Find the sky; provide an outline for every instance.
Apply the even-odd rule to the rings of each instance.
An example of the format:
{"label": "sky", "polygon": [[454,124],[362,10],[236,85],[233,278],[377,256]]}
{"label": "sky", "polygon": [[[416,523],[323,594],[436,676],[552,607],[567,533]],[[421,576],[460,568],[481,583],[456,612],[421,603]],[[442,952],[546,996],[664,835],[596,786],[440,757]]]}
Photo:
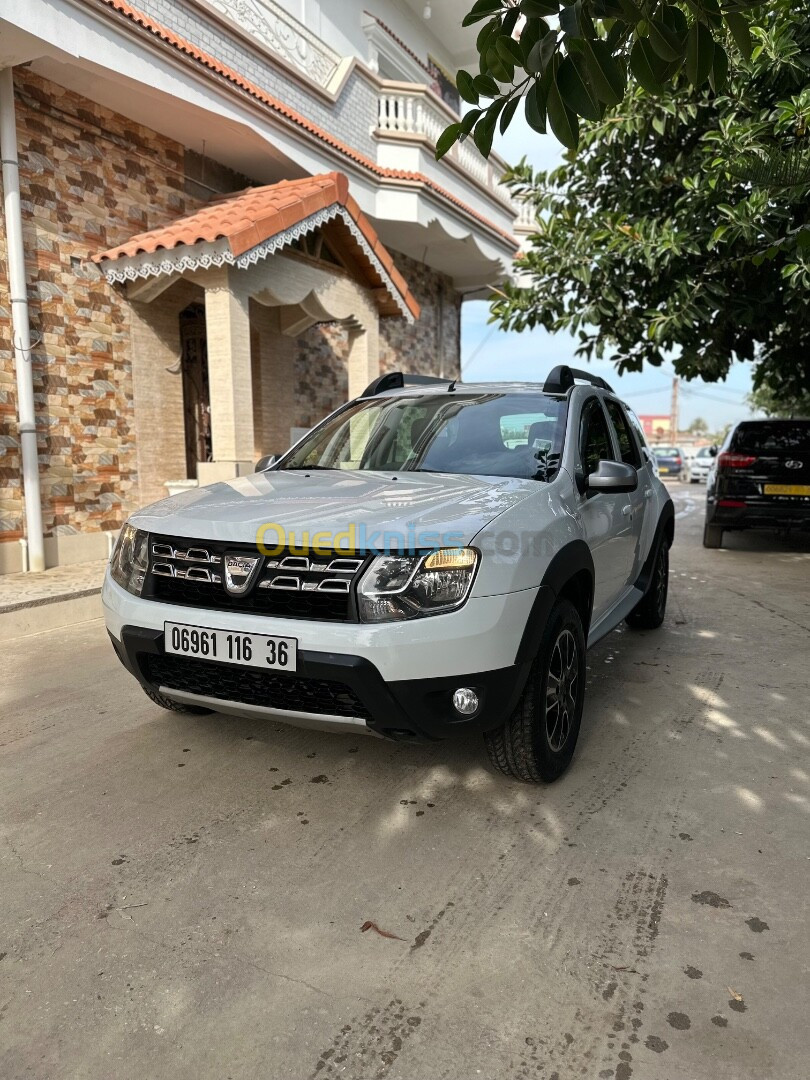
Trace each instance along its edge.
{"label": "sky", "polygon": [[[673,373],[671,369],[657,368],[619,376],[609,359],[588,364],[574,355],[576,340],[566,332],[553,335],[542,329],[520,333],[506,332],[488,324],[489,306],[486,301],[466,301],[462,307],[462,378],[467,382],[494,380],[541,381],[554,365],[564,363],[588,368],[607,380],[637,413],[669,415]],[[680,425],[683,430],[697,417],[702,417],[713,431],[750,414],[745,398],[751,389],[751,364],[734,363],[726,382],[708,385],[701,380],[690,382],[680,381]],[[519,109],[505,136],[497,136],[494,148],[507,162],[517,162],[525,154],[530,163],[539,168],[551,168],[561,160],[562,148],[553,136],[537,134],[529,128]]]}

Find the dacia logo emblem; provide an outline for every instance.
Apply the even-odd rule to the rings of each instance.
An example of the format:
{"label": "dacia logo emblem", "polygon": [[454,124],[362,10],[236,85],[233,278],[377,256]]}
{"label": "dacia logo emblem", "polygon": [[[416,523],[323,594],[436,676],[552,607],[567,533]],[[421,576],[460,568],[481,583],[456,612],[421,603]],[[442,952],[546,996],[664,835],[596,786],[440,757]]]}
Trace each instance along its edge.
{"label": "dacia logo emblem", "polygon": [[225,554],[224,559],[224,583],[227,592],[232,595],[244,595],[251,587],[257,574],[260,563],[259,557]]}

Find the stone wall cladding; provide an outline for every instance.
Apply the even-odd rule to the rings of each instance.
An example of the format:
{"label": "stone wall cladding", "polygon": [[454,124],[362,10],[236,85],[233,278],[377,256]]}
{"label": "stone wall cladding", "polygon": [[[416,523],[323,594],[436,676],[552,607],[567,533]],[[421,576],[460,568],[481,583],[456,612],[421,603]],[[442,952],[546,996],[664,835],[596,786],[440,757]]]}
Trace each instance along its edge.
{"label": "stone wall cladding", "polygon": [[264,90],[355,149],[376,160],[377,150],[371,133],[377,124],[377,91],[367,79],[353,72],[334,105],[307,91],[303,85],[263,55],[259,49],[253,48],[195,5],[184,0],[137,0],[136,5],[140,10],[245,77]]}
{"label": "stone wall cladding", "polygon": [[[460,333],[461,295],[455,291],[451,279],[400,253],[391,252],[394,261],[421,306],[421,316],[413,325],[400,318],[380,318],[380,373],[394,370],[456,378],[460,376]],[[297,339],[299,347],[295,362],[295,413],[291,426],[311,427],[346,400],[348,395],[347,362],[350,340],[346,328],[336,324],[322,324],[312,328]]]}
{"label": "stone wall cladding", "polygon": [[[40,460],[45,535],[117,529],[138,498],[131,369],[130,308],[122,294],[108,285],[86,258],[99,250],[119,243],[198,205],[184,193],[183,147],[25,70],[15,70],[23,216],[31,324],[35,343],[32,355]],[[16,393],[9,310],[0,306],[0,350],[4,357],[0,378],[0,538],[9,539],[22,535],[22,503]],[[0,228],[0,276],[7,280],[5,232]]]}
{"label": "stone wall cladding", "polygon": [[460,377],[460,339],[461,295],[456,291],[450,278],[401,253],[392,252],[395,262],[421,307],[421,317],[411,326],[401,319],[384,318],[380,320],[380,372],[399,370],[416,374],[441,375],[450,379]]}

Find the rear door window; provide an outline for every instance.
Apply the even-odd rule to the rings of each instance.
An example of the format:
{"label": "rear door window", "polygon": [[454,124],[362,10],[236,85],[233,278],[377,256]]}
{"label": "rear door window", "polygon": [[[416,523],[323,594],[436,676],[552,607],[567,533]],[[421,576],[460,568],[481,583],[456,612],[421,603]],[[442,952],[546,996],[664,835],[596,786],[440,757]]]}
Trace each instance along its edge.
{"label": "rear door window", "polygon": [[605,403],[619,446],[622,461],[638,469],[642,463],[628,420],[620,403],[606,398]]}

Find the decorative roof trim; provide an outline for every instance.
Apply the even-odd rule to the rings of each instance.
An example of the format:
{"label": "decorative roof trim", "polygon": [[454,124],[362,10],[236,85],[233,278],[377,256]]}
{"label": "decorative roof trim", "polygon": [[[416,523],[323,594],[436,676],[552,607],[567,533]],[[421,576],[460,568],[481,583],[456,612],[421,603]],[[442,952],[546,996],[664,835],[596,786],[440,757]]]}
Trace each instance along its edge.
{"label": "decorative roof trim", "polygon": [[194,245],[180,245],[170,251],[163,249],[153,253],[139,253],[135,256],[106,260],[100,266],[107,281],[118,284],[169,274],[178,274],[228,266],[243,270],[255,265],[336,218],[340,218],[349,229],[355,241],[384,283],[384,287],[396,304],[405,320],[413,324],[414,316],[401,294],[394,286],[389,273],[345,207],[337,202],[310,215],[294,225],[279,232],[238,256],[233,255],[227,240],[223,238],[213,243],[201,243]]}

